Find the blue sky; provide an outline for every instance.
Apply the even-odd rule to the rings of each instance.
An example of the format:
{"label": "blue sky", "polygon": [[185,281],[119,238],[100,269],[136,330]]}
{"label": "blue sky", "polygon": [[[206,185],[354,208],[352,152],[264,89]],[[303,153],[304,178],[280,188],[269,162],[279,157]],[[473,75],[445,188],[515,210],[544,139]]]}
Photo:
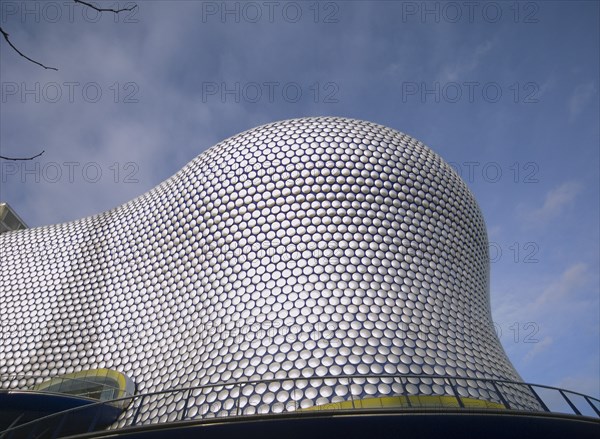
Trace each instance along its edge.
{"label": "blue sky", "polygon": [[0,24],[21,51],[58,71],[43,69],[19,57],[4,41],[0,42],[0,151],[5,157],[46,153],[34,162],[0,162],[0,200],[9,202],[31,227],[72,220],[110,209],[151,189],[216,142],[257,125],[297,116],[334,115],[365,119],[395,128],[424,142],[457,168],[480,203],[488,226],[492,259],[491,304],[501,341],[516,368],[527,381],[559,386],[598,396],[600,392],[599,217],[599,3],[590,1],[506,2],[453,2],[354,1],[340,2],[249,2],[150,1],[142,2],[134,13],[100,15],[68,2],[1,2]]}

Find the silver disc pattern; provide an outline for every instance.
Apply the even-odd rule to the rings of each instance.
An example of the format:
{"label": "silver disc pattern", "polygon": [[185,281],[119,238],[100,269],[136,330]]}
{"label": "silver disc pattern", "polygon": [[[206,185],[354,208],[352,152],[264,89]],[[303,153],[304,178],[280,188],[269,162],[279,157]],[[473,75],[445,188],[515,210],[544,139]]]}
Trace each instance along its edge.
{"label": "silver disc pattern", "polygon": [[[0,336],[0,371],[3,388],[22,388],[58,374],[103,367],[119,370],[134,379],[138,393],[188,386],[276,379],[272,382],[221,385],[193,391],[186,405],[184,392],[145,398],[138,412],[138,423],[166,422],[184,415],[188,418],[278,412],[345,400],[398,394],[445,395],[454,391],[442,379],[396,379],[368,377],[377,374],[424,374],[457,376],[456,390],[463,396],[498,402],[496,391],[473,378],[494,378],[521,381],[502,349],[491,322],[489,302],[489,263],[486,227],[474,197],[453,169],[423,144],[400,132],[368,122],[334,117],[315,117],[283,121],[261,126],[223,141],[196,158],[175,175],[147,193],[113,210],[67,223],[0,234],[0,311],[3,326]],[[513,407],[536,408],[530,395],[512,386],[503,387]],[[127,425],[138,407],[132,406],[117,424]],[[366,376],[347,381],[331,378],[350,374]]]}

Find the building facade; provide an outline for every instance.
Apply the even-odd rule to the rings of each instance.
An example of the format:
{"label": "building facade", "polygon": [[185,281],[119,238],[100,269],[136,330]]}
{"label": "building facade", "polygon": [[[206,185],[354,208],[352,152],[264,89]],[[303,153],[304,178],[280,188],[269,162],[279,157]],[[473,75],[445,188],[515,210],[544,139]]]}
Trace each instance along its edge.
{"label": "building facade", "polygon": [[[0,312],[4,324],[0,336],[0,371],[3,389],[33,387],[52,377],[95,369],[118,370],[134,383],[136,392],[154,392],[177,387],[217,385],[179,394],[152,395],[129,408],[115,426],[125,426],[135,417],[142,423],[174,421],[185,409],[185,418],[290,411],[340,402],[397,395],[436,396],[457,394],[476,400],[500,403],[497,392],[480,378],[520,381],[495,334],[490,315],[488,242],[484,220],[472,193],[451,167],[421,142],[390,128],[363,121],[333,117],[316,117],[281,121],[252,129],[223,141],[197,157],[174,176],[140,197],[101,214],[67,223],[0,233]],[[502,390],[512,407],[535,410],[537,404],[528,393],[507,383]],[[412,375],[450,376],[456,380],[416,378]]]}

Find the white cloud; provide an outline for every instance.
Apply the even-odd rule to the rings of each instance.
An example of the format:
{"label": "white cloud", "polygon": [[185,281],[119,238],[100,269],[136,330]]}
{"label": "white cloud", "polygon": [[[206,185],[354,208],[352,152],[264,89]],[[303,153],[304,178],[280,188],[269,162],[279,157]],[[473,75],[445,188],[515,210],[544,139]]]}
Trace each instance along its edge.
{"label": "white cloud", "polygon": [[584,110],[586,106],[591,100],[596,93],[596,87],[593,81],[587,83],[578,85],[572,94],[569,98],[567,106],[569,114],[569,120],[572,121],[579,116],[580,113]]}
{"label": "white cloud", "polygon": [[524,361],[530,361],[539,354],[544,351],[548,349],[554,343],[554,339],[550,336],[546,336],[540,341],[534,344],[531,344],[532,348],[527,353],[525,356]]}
{"label": "white cloud", "polygon": [[577,288],[585,284],[587,280],[588,268],[586,264],[582,263],[578,263],[571,266],[565,270],[557,281],[553,282],[547,287],[543,291],[537,298],[534,304],[535,307],[538,308],[548,303],[558,302],[566,298],[570,295],[574,293]]}
{"label": "white cloud", "polygon": [[573,310],[584,308],[589,308],[591,302],[587,295],[581,295],[581,289],[589,283],[591,277],[588,264],[579,262],[571,265],[558,274],[544,280],[538,280],[528,283],[522,281],[522,289],[517,292],[508,292],[504,294],[497,294],[498,302],[494,308],[493,317],[494,321],[502,325],[506,325],[515,322],[536,322],[547,327],[557,324],[556,318],[565,318],[567,309]]}
{"label": "white cloud", "polygon": [[543,205],[537,208],[533,208],[528,211],[525,211],[525,218],[537,224],[538,224],[554,217],[560,213],[566,206],[572,202],[581,190],[581,185],[575,182],[567,182],[556,188],[549,191],[546,195]]}
{"label": "white cloud", "polygon": [[482,58],[492,49],[493,45],[492,41],[485,41],[477,46],[475,50],[453,62],[447,64],[442,67],[441,79],[444,81],[456,81],[461,79],[464,75],[473,71],[479,66]]}
{"label": "white cloud", "polygon": [[497,224],[493,225],[488,226],[488,239],[491,241],[495,239],[500,239],[503,228],[501,225]]}

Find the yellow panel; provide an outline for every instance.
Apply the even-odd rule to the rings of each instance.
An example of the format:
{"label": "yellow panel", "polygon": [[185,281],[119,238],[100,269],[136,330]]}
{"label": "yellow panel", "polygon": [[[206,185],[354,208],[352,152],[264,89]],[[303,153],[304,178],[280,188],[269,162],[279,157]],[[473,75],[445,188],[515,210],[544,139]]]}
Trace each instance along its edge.
{"label": "yellow panel", "polygon": [[[399,396],[383,397],[359,399],[334,403],[325,404],[302,409],[300,411],[334,410],[361,409],[384,408],[416,408],[433,407],[456,408],[460,407],[458,400],[454,396],[440,395],[412,395],[408,396]],[[502,409],[506,408],[502,404],[471,398],[462,397],[461,400],[466,408],[481,408]]]}

